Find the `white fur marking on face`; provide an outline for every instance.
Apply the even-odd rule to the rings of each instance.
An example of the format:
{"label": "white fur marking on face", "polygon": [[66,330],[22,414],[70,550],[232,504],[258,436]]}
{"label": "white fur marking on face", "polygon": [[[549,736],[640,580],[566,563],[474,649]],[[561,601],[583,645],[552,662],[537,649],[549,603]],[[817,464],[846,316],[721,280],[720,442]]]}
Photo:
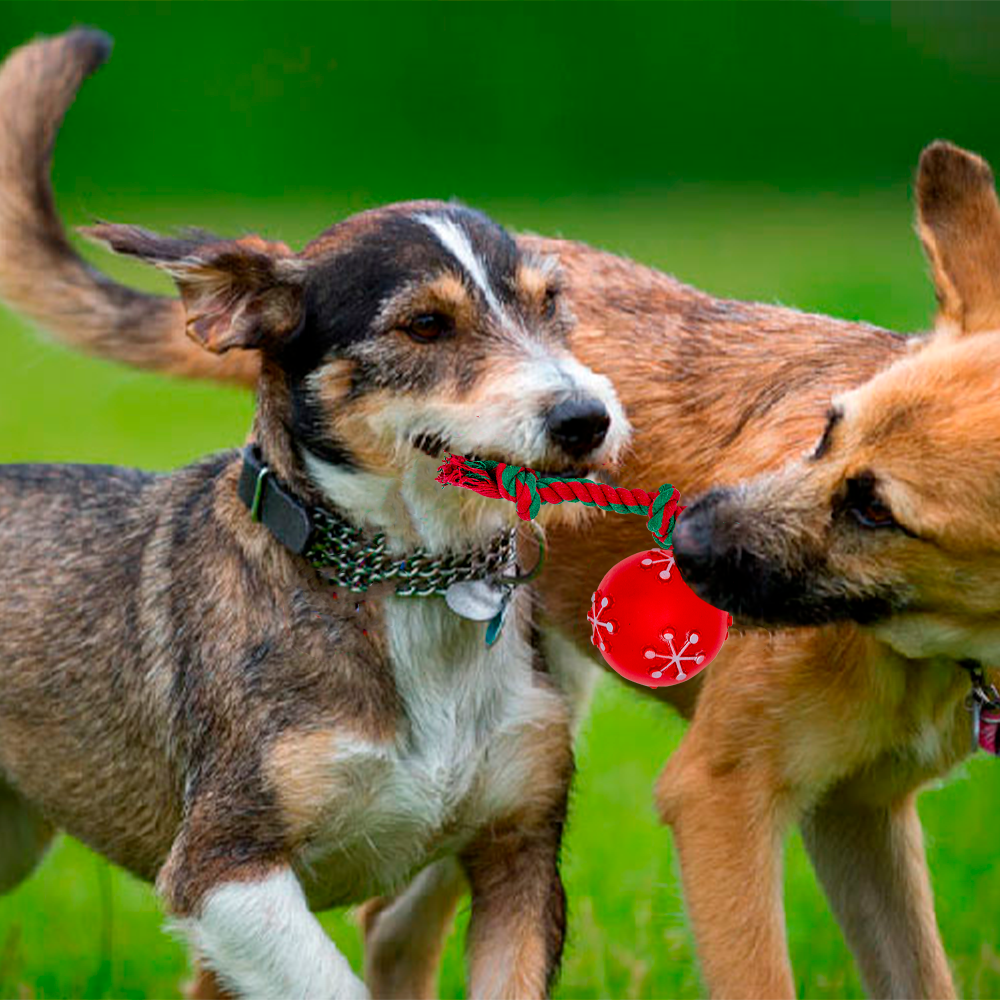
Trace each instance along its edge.
{"label": "white fur marking on face", "polygon": [[628,440],[631,429],[615,389],[608,378],[596,373],[571,354],[565,353],[551,358],[547,363],[527,362],[507,380],[513,397],[509,402],[510,407],[516,409],[523,401],[531,406],[531,413],[517,413],[518,422],[529,420],[533,414],[536,419],[544,420],[542,402],[547,399],[553,401],[561,395],[591,396],[603,404],[610,417],[610,425],[604,442],[592,459],[596,462],[614,459]]}
{"label": "white fur marking on face", "polygon": [[505,315],[504,310],[489,282],[485,267],[473,249],[466,232],[452,220],[427,214],[420,214],[415,218],[434,232],[442,244],[457,260],[483,294],[490,308],[501,318]]}
{"label": "white fur marking on face", "polygon": [[301,886],[291,870],[285,868],[257,882],[230,882],[208,892],[199,918],[181,922],[203,962],[240,996],[259,998],[368,998],[368,990],[310,912]]}

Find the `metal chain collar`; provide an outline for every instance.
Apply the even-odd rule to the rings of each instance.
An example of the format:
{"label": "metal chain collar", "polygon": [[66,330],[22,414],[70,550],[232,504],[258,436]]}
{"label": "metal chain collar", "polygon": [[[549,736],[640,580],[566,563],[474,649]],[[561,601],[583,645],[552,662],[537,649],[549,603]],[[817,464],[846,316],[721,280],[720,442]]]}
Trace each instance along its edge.
{"label": "metal chain collar", "polygon": [[418,548],[401,557],[387,554],[385,537],[381,532],[368,541],[360,529],[324,509],[314,509],[312,513],[314,532],[304,557],[335,584],[353,591],[365,592],[372,584],[399,579],[395,593],[400,596],[421,596],[443,595],[453,583],[487,578],[498,575],[516,559],[516,527],[497,534],[486,547],[442,555]]}

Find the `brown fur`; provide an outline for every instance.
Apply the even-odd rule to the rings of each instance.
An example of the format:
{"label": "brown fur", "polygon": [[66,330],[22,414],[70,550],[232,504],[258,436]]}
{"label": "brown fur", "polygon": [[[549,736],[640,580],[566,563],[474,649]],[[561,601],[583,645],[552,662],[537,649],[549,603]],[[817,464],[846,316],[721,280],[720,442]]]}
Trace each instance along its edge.
{"label": "brown fur", "polygon": [[[731,643],[699,681],[654,692],[693,719],[685,738],[657,785],[660,813],[675,829],[688,902],[708,985],[719,996],[777,996],[793,994],[781,905],[781,839],[787,824],[801,821],[810,854],[870,990],[877,995],[949,996],[954,990],[937,930],[914,804],[914,791],[968,753],[967,681],[959,671],[902,655],[871,630],[846,622],[775,633],[754,631]],[[668,479],[688,495],[780,470],[789,455],[816,450],[831,397],[867,382],[907,354],[907,342],[887,331],[769,306],[717,300],[651,270],[575,243],[522,236],[522,247],[560,256],[566,300],[577,321],[571,336],[576,356],[613,379],[635,429],[633,452],[618,472],[621,482],[653,487]],[[941,340],[849,398],[850,415],[832,429],[821,461],[784,473],[789,493],[762,479],[746,496],[753,498],[763,549],[776,562],[792,563],[817,545],[857,593],[885,581],[893,594],[966,625],[989,613],[996,592],[990,551],[997,498],[982,492],[995,457],[992,445],[973,455],[962,432],[971,427],[978,442],[993,410],[986,387],[994,369],[974,362],[977,351],[994,352],[985,338],[970,353]],[[932,264],[944,332],[971,333],[998,326],[996,202],[988,168],[980,159],[937,143],[923,157],[917,188],[920,232]],[[577,529],[554,529],[542,588],[551,621],[586,648],[589,638],[583,613],[594,583],[611,564],[647,543],[639,520],[608,517],[591,521],[582,547]],[[176,306],[149,305],[168,320],[123,334],[117,313],[95,313],[91,333],[82,334],[43,314],[61,337],[108,357],[166,372],[253,383],[253,363],[233,354],[214,360],[187,343]],[[422,943],[447,924],[462,880],[443,877],[424,885],[425,895],[373,907],[368,920],[369,968],[423,996],[430,948],[406,951],[406,927],[419,927]],[[885,478],[892,505],[917,528],[948,539],[948,551],[925,553],[902,539],[873,539],[881,548],[851,546],[842,533],[827,553],[820,528],[850,472],[880,471],[884,461],[898,471]],[[59,267],[59,258],[36,258],[27,307],[42,311],[68,294],[55,278],[49,294],[38,294],[37,281]],[[378,934],[386,914],[402,915],[391,933]],[[22,179],[7,173],[3,186],[24,187]],[[910,444],[916,428],[932,448]],[[828,599],[830,580],[824,580],[816,603]],[[6,68],[0,82],[13,90],[15,79]],[[967,379],[975,401],[966,409]]]}
{"label": "brown fur", "polygon": [[349,769],[340,772],[329,764],[338,757],[338,743],[349,743],[353,736],[339,726],[319,729],[292,730],[282,735],[265,755],[264,767],[271,785],[275,790],[285,826],[292,841],[302,845],[322,823],[327,803],[352,791]]}
{"label": "brown fur", "polygon": [[[756,944],[752,976],[739,991],[726,966],[751,958],[737,933],[737,919],[775,929],[776,907],[758,903],[777,891],[774,845],[758,853],[766,890],[738,914],[723,918],[721,903],[733,866],[722,824],[779,833],[787,822],[800,817],[808,848],[871,992],[891,996],[948,996],[955,992],[935,920],[914,798],[920,786],[948,772],[969,751],[968,678],[955,661],[969,659],[998,666],[996,616],[1000,603],[996,425],[995,373],[1000,362],[1000,335],[981,331],[1000,304],[986,276],[1000,232],[1000,217],[976,215],[979,230],[965,243],[954,221],[972,217],[969,202],[983,204],[984,191],[967,181],[989,173],[976,157],[938,144],[923,158],[918,183],[921,232],[931,252],[937,286],[949,284],[957,298],[942,300],[941,332],[858,388],[839,394],[836,419],[822,449],[773,473],[730,488],[715,489],[685,513],[674,540],[678,565],[707,600],[726,587],[734,613],[768,624],[856,619],[869,625],[833,624],[792,634],[791,646],[769,645],[750,671],[738,674],[730,650],[708,674],[692,727],[658,784],[659,806],[678,834],[689,904],[701,937],[706,973],[715,990],[753,995],[791,991],[783,937],[773,932]],[[685,831],[699,814],[707,823],[685,851]],[[900,527],[882,526],[888,510]],[[725,804],[727,819],[708,819]]]}

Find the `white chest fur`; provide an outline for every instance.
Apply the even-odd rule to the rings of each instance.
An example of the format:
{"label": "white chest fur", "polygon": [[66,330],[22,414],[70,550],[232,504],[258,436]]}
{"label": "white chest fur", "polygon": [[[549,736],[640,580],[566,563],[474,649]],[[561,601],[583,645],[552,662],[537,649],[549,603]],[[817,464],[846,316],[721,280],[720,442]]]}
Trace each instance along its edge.
{"label": "white chest fur", "polygon": [[529,792],[538,754],[532,749],[532,735],[566,714],[563,700],[533,677],[531,648],[517,628],[518,606],[529,595],[515,592],[502,635],[491,648],[484,644],[485,625],[460,619],[439,599],[388,597],[386,611],[390,656],[403,716],[394,741],[382,743],[364,740],[337,741],[330,759],[336,793],[319,835],[313,838],[301,861],[309,898],[325,903],[344,902],[397,886],[433,857],[458,849],[481,825],[516,808]]}

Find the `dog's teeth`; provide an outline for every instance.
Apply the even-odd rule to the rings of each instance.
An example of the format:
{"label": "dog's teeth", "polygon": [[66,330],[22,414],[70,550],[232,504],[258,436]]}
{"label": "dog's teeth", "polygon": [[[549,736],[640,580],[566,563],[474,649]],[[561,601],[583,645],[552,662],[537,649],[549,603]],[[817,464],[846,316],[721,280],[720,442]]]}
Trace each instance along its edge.
{"label": "dog's teeth", "polygon": [[438,435],[434,435],[427,433],[414,434],[410,439],[412,446],[433,458],[439,458],[445,448],[445,443]]}

